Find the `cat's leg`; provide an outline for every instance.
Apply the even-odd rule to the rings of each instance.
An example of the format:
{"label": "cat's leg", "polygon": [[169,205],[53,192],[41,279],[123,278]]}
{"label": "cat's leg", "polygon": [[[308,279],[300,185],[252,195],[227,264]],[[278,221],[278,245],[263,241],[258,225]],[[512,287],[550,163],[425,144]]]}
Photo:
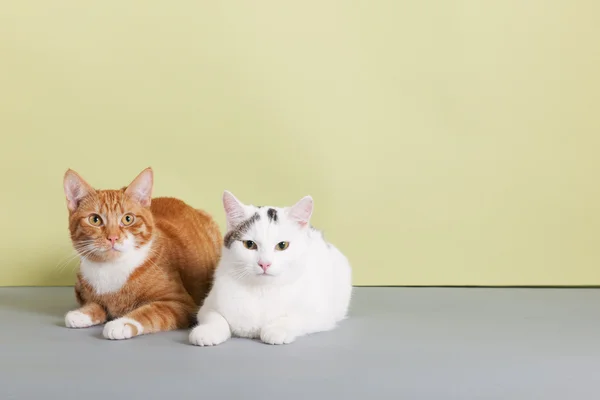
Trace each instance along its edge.
{"label": "cat's leg", "polygon": [[103,335],[105,338],[113,340],[128,339],[135,336],[163,331],[167,331],[181,328],[185,328],[189,326],[191,313],[190,305],[182,302],[170,301],[156,301],[140,307],[121,317],[107,323],[104,328]]}
{"label": "cat's leg", "polygon": [[331,330],[336,326],[335,321],[324,318],[318,314],[309,316],[302,313],[297,314],[290,314],[275,319],[266,324],[262,328],[260,334],[261,341],[267,344],[279,345],[291,343],[301,336],[313,333]]}
{"label": "cat's leg", "polygon": [[191,344],[199,346],[210,346],[217,345],[226,341],[231,337],[231,330],[229,324],[222,315],[215,311],[211,310],[206,311],[201,310],[198,315],[198,320],[199,324],[190,332],[189,340]]}
{"label": "cat's leg", "polygon": [[104,323],[108,317],[103,307],[96,303],[87,303],[77,310],[69,311],[65,316],[65,325],[69,328],[85,328]]}
{"label": "cat's leg", "polygon": [[268,323],[261,329],[260,336],[261,341],[267,344],[271,344],[275,345],[292,343],[297,337],[303,334],[300,329],[302,324],[299,317],[289,316],[282,316]]}

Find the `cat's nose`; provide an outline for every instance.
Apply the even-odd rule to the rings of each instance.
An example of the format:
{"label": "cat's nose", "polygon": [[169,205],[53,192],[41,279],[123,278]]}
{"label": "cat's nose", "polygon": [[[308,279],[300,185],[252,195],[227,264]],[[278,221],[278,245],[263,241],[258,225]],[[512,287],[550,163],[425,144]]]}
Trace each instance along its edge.
{"label": "cat's nose", "polygon": [[111,236],[107,237],[107,240],[110,241],[113,246],[114,246],[115,242],[118,240],[118,236],[114,235],[115,236]]}
{"label": "cat's nose", "polygon": [[271,265],[271,263],[262,261],[259,261],[258,264],[263,270],[265,273],[267,270]]}

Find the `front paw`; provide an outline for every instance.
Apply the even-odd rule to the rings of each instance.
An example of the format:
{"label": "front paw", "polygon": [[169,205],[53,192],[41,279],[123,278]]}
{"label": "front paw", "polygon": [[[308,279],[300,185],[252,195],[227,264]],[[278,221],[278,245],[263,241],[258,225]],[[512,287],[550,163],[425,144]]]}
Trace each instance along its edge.
{"label": "front paw", "polygon": [[196,326],[190,333],[189,338],[190,343],[197,346],[212,346],[220,344],[226,341],[229,337],[229,333],[224,328],[223,330],[221,326],[217,326],[213,324],[204,324]]}
{"label": "front paw", "polygon": [[70,311],[65,315],[65,323],[66,327],[71,328],[85,328],[90,327],[94,325],[92,320],[90,316],[78,310]]}
{"label": "front paw", "polygon": [[273,323],[264,327],[261,331],[260,337],[261,341],[267,344],[276,345],[287,344],[291,343],[296,339],[296,335],[293,330],[288,327],[284,324],[278,323]]}
{"label": "front paw", "polygon": [[119,318],[109,322],[104,326],[103,335],[106,339],[115,340],[129,339],[134,336],[140,335],[143,331],[143,327],[139,322],[129,318]]}

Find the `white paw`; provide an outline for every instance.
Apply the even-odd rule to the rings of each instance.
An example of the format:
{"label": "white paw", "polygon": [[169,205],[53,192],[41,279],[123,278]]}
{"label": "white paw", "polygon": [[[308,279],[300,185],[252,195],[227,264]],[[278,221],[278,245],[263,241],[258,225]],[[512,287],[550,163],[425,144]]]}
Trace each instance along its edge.
{"label": "white paw", "polygon": [[229,337],[229,332],[222,327],[209,324],[204,324],[195,327],[190,333],[189,338],[190,343],[197,346],[212,346],[217,345],[226,341]]}
{"label": "white paw", "polygon": [[139,322],[129,318],[120,318],[109,322],[104,326],[103,335],[106,339],[115,340],[129,339],[130,338],[142,334],[143,330],[142,326]]}
{"label": "white paw", "polygon": [[282,324],[271,324],[264,327],[261,331],[260,337],[261,341],[267,344],[277,345],[286,344],[292,343],[296,338],[296,336],[292,330]]}
{"label": "white paw", "polygon": [[77,310],[69,311],[65,316],[65,323],[66,327],[71,328],[86,328],[94,325],[91,319],[88,315]]}

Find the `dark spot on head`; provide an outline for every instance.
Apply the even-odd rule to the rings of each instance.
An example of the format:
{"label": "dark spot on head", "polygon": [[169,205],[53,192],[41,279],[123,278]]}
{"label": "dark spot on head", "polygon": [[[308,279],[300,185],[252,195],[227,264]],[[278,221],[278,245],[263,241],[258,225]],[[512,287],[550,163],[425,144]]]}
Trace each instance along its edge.
{"label": "dark spot on head", "polygon": [[253,216],[239,224],[225,235],[224,239],[224,243],[225,247],[230,248],[234,241],[241,239],[244,233],[246,233],[249,229],[256,221],[260,220],[260,215],[256,212]]}
{"label": "dark spot on head", "polygon": [[267,214],[269,218],[270,221],[276,222],[278,221],[278,217],[277,212],[275,209],[271,208],[269,208],[267,212]]}

